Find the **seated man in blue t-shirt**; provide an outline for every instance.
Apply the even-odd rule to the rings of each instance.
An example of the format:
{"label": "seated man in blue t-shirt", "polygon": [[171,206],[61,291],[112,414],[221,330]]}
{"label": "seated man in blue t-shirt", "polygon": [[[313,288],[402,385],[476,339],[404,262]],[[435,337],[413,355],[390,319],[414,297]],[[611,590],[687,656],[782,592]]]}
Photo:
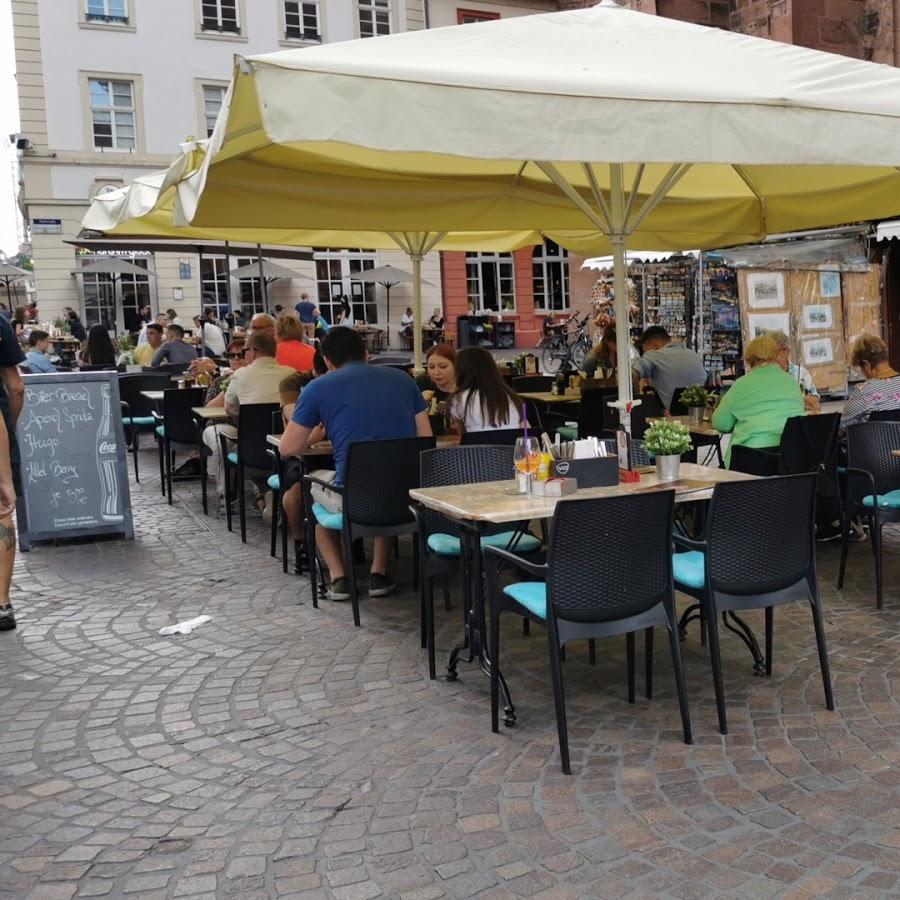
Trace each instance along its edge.
{"label": "seated man in blue t-shirt", "polygon": [[[322,340],[320,350],[329,372],[307,385],[301,393],[292,417],[281,439],[280,452],[285,457],[299,455],[310,445],[327,437],[332,443],[336,471],[319,471],[312,474],[343,486],[349,444],[360,441],[432,436],[426,404],[414,380],[403,372],[384,366],[371,366],[366,363],[366,351],[362,337],[353,329],[337,328],[329,331]],[[330,572],[329,600],[346,600],[350,597],[338,531],[317,527],[316,544]],[[375,537],[368,595],[383,596],[394,590],[395,585],[388,571],[390,542],[388,537]],[[341,495],[314,484],[311,492],[314,501],[334,512],[341,511]]]}

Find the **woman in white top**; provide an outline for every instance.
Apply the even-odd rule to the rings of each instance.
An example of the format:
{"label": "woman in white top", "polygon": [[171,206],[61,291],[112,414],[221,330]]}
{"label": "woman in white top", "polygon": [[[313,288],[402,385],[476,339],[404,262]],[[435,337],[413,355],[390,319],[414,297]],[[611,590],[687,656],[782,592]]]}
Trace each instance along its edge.
{"label": "woman in white top", "polygon": [[462,433],[519,428],[523,426],[522,410],[523,401],[506,383],[500,374],[493,358],[485,349],[477,347],[469,347],[457,352],[455,365],[457,389],[449,401],[450,418]]}

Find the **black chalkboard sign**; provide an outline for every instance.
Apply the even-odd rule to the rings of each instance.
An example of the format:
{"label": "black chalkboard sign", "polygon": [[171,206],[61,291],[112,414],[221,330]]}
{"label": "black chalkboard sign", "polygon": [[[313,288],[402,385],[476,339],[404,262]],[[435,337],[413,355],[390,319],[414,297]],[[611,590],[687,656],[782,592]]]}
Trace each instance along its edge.
{"label": "black chalkboard sign", "polygon": [[19,544],[22,550],[29,550],[33,542],[95,535],[120,534],[129,539],[134,537],[117,372],[93,372],[24,375],[25,402],[17,427],[21,462],[20,469],[22,493],[17,509]]}

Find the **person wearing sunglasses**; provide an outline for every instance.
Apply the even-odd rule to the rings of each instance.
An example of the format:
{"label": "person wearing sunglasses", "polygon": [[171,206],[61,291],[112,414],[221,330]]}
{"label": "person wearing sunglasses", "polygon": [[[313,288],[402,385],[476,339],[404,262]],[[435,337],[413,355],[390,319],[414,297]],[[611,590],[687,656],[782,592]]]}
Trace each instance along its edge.
{"label": "person wearing sunglasses", "polygon": [[[233,339],[227,346],[225,355],[227,360],[228,370],[220,370],[213,360],[208,357],[199,357],[191,363],[188,373],[195,377],[203,372],[211,376],[212,380],[205,394],[204,406],[224,407],[226,390],[232,373],[247,364],[243,339]],[[199,476],[201,471],[199,454],[195,452],[188,459],[175,469],[175,474],[179,476]],[[229,417],[223,421],[236,428],[237,420],[233,417]],[[211,439],[215,439],[211,426],[205,430],[211,431]]]}

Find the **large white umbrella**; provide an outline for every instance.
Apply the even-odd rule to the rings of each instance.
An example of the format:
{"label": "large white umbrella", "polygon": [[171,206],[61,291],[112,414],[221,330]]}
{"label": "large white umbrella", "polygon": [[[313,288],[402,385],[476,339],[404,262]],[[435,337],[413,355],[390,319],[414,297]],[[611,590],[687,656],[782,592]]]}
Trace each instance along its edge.
{"label": "large white umbrella", "polygon": [[[353,280],[363,282],[381,284],[386,290],[386,311],[388,347],[390,347],[390,292],[392,287],[402,283],[411,283],[420,290],[422,285],[433,285],[422,277],[419,271],[418,280],[414,274],[395,267],[388,263],[353,276]],[[421,320],[416,317],[416,330],[421,328]],[[421,300],[419,299],[419,306],[421,309]]]}
{"label": "large white umbrella", "polygon": [[[892,68],[625,10],[606,0],[598,7],[326,45],[238,60],[233,84],[200,170],[179,183],[176,223],[279,226],[315,221],[318,227],[433,232],[485,229],[537,228],[570,248],[567,231],[593,228],[608,236],[614,248],[618,315],[626,320],[625,247],[628,240],[646,249],[706,248],[756,240],[770,233],[892,215],[900,208],[900,72]],[[630,401],[628,354],[619,348],[620,403]]]}

